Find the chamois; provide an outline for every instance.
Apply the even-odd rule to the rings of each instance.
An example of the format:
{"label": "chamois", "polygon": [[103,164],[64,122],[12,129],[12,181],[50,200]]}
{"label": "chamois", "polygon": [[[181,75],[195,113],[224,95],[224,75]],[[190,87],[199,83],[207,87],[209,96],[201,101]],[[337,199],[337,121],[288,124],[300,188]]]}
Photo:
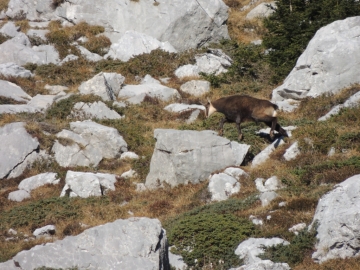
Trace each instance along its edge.
{"label": "chamois", "polygon": [[282,135],[287,137],[288,135],[286,131],[277,123],[277,112],[278,106],[267,100],[258,99],[247,95],[234,95],[232,96],[224,97],[211,102],[208,98],[208,102],[205,106],[205,115],[208,119],[214,112],[221,112],[225,117],[220,122],[219,130],[220,129],[219,135],[223,136],[223,126],[225,122],[235,122],[237,127],[239,140],[242,140],[243,136],[241,130],[240,124],[245,121],[264,122],[267,126],[271,127],[270,134],[270,138],[274,139],[274,130],[278,131]]}

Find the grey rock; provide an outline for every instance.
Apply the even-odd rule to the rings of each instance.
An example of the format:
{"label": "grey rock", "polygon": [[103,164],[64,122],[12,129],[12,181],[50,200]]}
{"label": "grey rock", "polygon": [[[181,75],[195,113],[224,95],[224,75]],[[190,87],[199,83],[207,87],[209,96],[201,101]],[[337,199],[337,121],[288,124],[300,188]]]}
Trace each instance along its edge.
{"label": "grey rock", "polygon": [[175,270],[184,270],[188,269],[188,268],[187,264],[183,261],[183,258],[179,255],[174,254],[169,251],[169,261],[171,266],[175,268]]}
{"label": "grey rock", "polygon": [[240,168],[233,167],[229,167],[224,170],[224,173],[229,175],[230,176],[234,177],[235,179],[240,180],[242,178],[248,178],[250,177],[248,173],[247,173],[243,170]]}
{"label": "grey rock", "polygon": [[11,63],[0,64],[0,74],[6,77],[18,77],[29,78],[33,76],[33,74],[28,70],[14,63],[9,62]]}
{"label": "grey rock", "polygon": [[6,104],[4,105],[0,105],[0,114],[8,114],[27,113],[36,113],[41,111],[40,109],[26,104],[16,105],[10,105]]}
{"label": "grey rock", "polygon": [[250,146],[248,145],[232,142],[225,138],[217,136],[215,132],[211,131],[186,131],[167,129],[155,129],[154,136],[157,141],[151,161],[150,166],[150,171],[146,179],[145,185],[150,188],[156,188],[164,182],[168,183],[173,187],[180,184],[195,183],[208,179],[211,173],[225,168],[229,166],[237,166],[241,164]]}
{"label": "grey rock", "polygon": [[16,270],[14,262],[17,262],[21,269],[30,270],[41,267],[60,268],[69,268],[76,267],[81,270],[89,269],[89,265],[93,270],[112,269],[132,270],[134,269],[151,270],[155,269],[164,270],[169,269],[168,248],[166,232],[161,226],[160,221],[156,219],[142,218],[131,218],[126,220],[119,219],[113,222],[88,229],[76,236],[69,236],[62,240],[36,246],[31,249],[20,252],[9,261],[0,264],[0,270]]}
{"label": "grey rock", "polygon": [[132,152],[128,151],[130,152],[125,152],[121,154],[120,159],[139,159],[139,157],[136,153]]}
{"label": "grey rock", "polygon": [[45,89],[49,91],[49,94],[54,95],[61,93],[61,92],[69,90],[69,88],[65,86],[57,85],[50,85],[46,84],[44,88]]}
{"label": "grey rock", "polygon": [[0,128],[0,142],[1,140],[0,149],[0,179],[8,176],[11,172],[15,168],[24,161],[27,156],[38,149],[39,143],[37,139],[30,136],[24,127],[24,123],[20,122],[14,122],[6,125]]}
{"label": "grey rock", "polygon": [[299,150],[298,142],[296,141],[287,149],[286,150],[283,156],[287,162],[288,161],[289,161],[296,158],[300,153],[300,148]]}
{"label": "grey rock", "polygon": [[65,63],[69,62],[70,61],[77,61],[75,60],[79,59],[79,57],[75,55],[71,54],[68,55],[62,60],[58,63],[60,66],[64,64]]}
{"label": "grey rock", "polygon": [[291,269],[289,265],[286,263],[275,263],[269,260],[262,260],[262,261],[238,267],[239,268],[232,268],[228,270],[289,270]]}
{"label": "grey rock", "polygon": [[175,72],[175,76],[179,78],[194,77],[199,77],[199,73],[204,73],[210,75],[218,75],[227,72],[227,68],[231,66],[233,60],[219,49],[209,49],[207,53],[201,54],[195,56],[196,64],[194,65],[187,65],[179,67]]}
{"label": "grey rock", "polygon": [[21,27],[15,25],[14,22],[10,21],[9,21],[3,25],[0,30],[0,33],[7,36],[11,37],[15,37],[19,32],[19,28]]}
{"label": "grey rock", "polygon": [[39,38],[43,41],[47,41],[46,34],[50,32],[49,30],[41,29],[29,29],[27,32],[27,36],[30,37],[35,38]]}
{"label": "grey rock", "polygon": [[192,112],[188,119],[186,119],[186,123],[188,124],[192,123],[197,120],[197,119],[200,114],[200,110],[196,110],[192,111]]}
{"label": "grey rock", "polygon": [[59,94],[61,95],[42,95],[38,94],[30,100],[27,104],[28,106],[36,108],[36,109],[38,112],[42,112],[46,110],[58,99],[63,95]]}
{"label": "grey rock", "polygon": [[22,88],[13,83],[7,81],[1,80],[0,81],[0,96],[1,96],[12,99],[19,102],[26,102],[26,103],[31,100],[31,96],[26,93]]}
{"label": "grey rock", "polygon": [[[56,14],[65,20],[76,24],[82,21],[86,21],[90,24],[104,26],[108,36],[114,44],[128,30],[139,32],[157,39],[162,42],[170,42],[177,50],[181,51],[220,41],[222,39],[229,38],[226,23],[228,16],[227,12],[228,8],[222,1],[218,0],[204,1],[206,0],[192,0],[184,2],[179,0],[173,1],[170,3],[165,1],[161,2],[157,5],[150,1],[131,2],[123,1],[108,0],[105,5],[97,1],[79,0],[71,0],[64,3],[56,10]],[[133,17],[142,18],[134,23]]]}
{"label": "grey rock", "polygon": [[72,110],[70,115],[67,117],[70,119],[76,119],[80,120],[91,119],[119,119],[124,118],[116,112],[117,111],[112,110],[106,106],[106,104],[101,101],[97,101],[99,102],[89,103],[79,102],[75,104]]}
{"label": "grey rock", "polygon": [[343,104],[340,104],[335,106],[325,115],[319,118],[318,121],[323,121],[327,120],[332,117],[330,116],[336,115],[340,113],[341,109],[346,108],[354,108],[360,105],[360,92],[357,92],[346,100]]}
{"label": "grey rock", "polygon": [[170,112],[181,113],[186,111],[193,110],[195,109],[204,111],[205,110],[205,106],[201,105],[193,104],[186,104],[178,103],[175,103],[167,105],[164,109]]}
{"label": "grey rock", "polygon": [[44,45],[31,47],[30,41],[24,33],[20,33],[12,39],[6,41],[0,45],[0,63],[4,63],[13,62],[19,65],[24,65],[28,63],[32,63],[40,65],[49,64],[51,63],[56,64],[59,62],[59,57],[58,53],[52,45]]}
{"label": "grey rock", "polygon": [[281,244],[286,245],[290,244],[289,242],[284,240],[280,238],[250,238],[240,243],[238,247],[236,248],[235,253],[237,255],[242,259],[243,259],[245,264],[251,264],[259,262],[263,261],[258,257],[258,256],[263,253],[264,253],[264,247],[269,247]]}
{"label": "grey rock", "polygon": [[218,173],[220,174],[215,174],[211,176],[209,182],[208,189],[211,194],[211,201],[222,201],[228,199],[231,195],[236,194],[241,191],[240,190],[240,186],[241,188],[240,182],[238,182],[235,178],[224,173]]}
{"label": "grey rock", "polygon": [[175,73],[174,73],[176,77],[184,79],[183,78],[191,77],[189,78],[195,77],[199,77],[199,70],[198,66],[189,64],[182,66],[175,70]]}
{"label": "grey rock", "polygon": [[290,228],[289,229],[290,232],[292,232],[296,235],[298,235],[300,231],[304,230],[306,227],[306,223],[300,223],[298,224],[297,224],[293,226]]}
{"label": "grey rock", "polygon": [[278,138],[272,143],[263,150],[253,158],[252,165],[254,167],[255,167],[265,162],[269,157],[272,152],[279,146],[283,144],[284,144],[283,138],[281,137],[279,138]]}
{"label": "grey rock", "polygon": [[8,4],[8,9],[5,14],[12,19],[15,19],[19,17],[23,17],[31,21],[40,20],[44,20],[55,19],[54,11],[51,6],[52,2],[51,0],[41,0],[37,1],[25,0],[10,0]]}
{"label": "grey rock", "polygon": [[82,83],[79,87],[79,92],[85,95],[89,94],[93,94],[99,96],[106,101],[114,100],[118,94],[126,78],[120,74],[114,73],[105,73],[101,72],[95,76],[91,79],[87,81]]}
{"label": "grey rock", "polygon": [[278,196],[278,194],[274,191],[264,191],[266,192],[262,192],[259,197],[262,203],[263,208],[264,207],[270,204],[270,202],[277,198]]}
{"label": "grey rock", "polygon": [[130,178],[136,177],[137,175],[136,171],[135,171],[132,169],[129,170],[121,174],[121,178],[129,179]]}
{"label": "grey rock", "polygon": [[313,228],[315,223],[318,222],[317,233],[316,237],[318,241],[315,246],[316,251],[313,253],[312,258],[317,262],[324,262],[328,260],[340,258],[344,259],[359,256],[360,244],[359,240],[360,236],[359,220],[360,218],[359,208],[360,204],[360,187],[359,183],[360,179],[360,175],[354,175],[343,182],[335,186],[334,189],[326,194],[319,200],[312,223],[309,227]]}
{"label": "grey rock", "polygon": [[258,5],[247,14],[246,17],[247,20],[250,20],[258,18],[264,18],[268,17],[275,12],[276,8],[276,3],[274,2],[271,2],[267,3],[261,3]]}
{"label": "grey rock", "polygon": [[283,100],[289,98],[299,100],[306,97],[316,97],[325,94],[331,94],[336,93],[344,88],[356,83],[360,83],[360,79],[356,71],[360,66],[360,44],[357,38],[360,32],[360,17],[358,16],[336,21],[319,29],[309,43],[306,49],[298,59],[296,65],[287,77],[282,85],[273,90],[273,100]]}
{"label": "grey rock", "polygon": [[153,83],[157,83],[160,84],[162,83],[158,80],[157,80],[150,75],[148,74],[141,80],[141,84]]}
{"label": "grey rock", "polygon": [[81,172],[76,172],[68,170],[66,176],[65,181],[65,185],[60,195],[62,197],[67,195],[71,197],[79,197],[86,198],[92,196],[100,196],[105,195],[110,190],[115,190],[116,175],[112,174],[99,173]]}
{"label": "grey rock", "polygon": [[273,176],[266,180],[264,184],[264,180],[266,179],[261,178],[257,178],[255,181],[256,186],[257,188],[260,192],[275,191],[283,187],[282,186],[282,185],[278,178],[275,176]]}
{"label": "grey rock", "polygon": [[192,80],[180,86],[180,90],[184,92],[192,95],[198,97],[203,95],[209,92],[210,90],[210,82],[203,80]]}
{"label": "grey rock", "polygon": [[9,173],[8,178],[12,178],[20,176],[25,170],[26,169],[30,169],[32,166],[34,162],[44,163],[49,162],[52,158],[51,156],[47,154],[45,150],[42,150],[38,151],[34,151],[27,155],[23,161],[19,164]]}
{"label": "grey rock", "polygon": [[170,88],[157,83],[147,83],[140,85],[127,85],[122,88],[119,93],[118,98],[123,99],[128,102],[132,104],[138,104],[142,102],[146,96],[154,98],[158,98],[164,101],[170,101],[174,99],[180,98],[180,95],[176,89]]}
{"label": "grey rock", "polygon": [[61,137],[69,142],[66,146],[57,141],[54,144],[52,150],[55,154],[55,159],[62,167],[79,166],[97,166],[103,158],[116,158],[123,152],[127,152],[127,145],[123,138],[115,128],[104,126],[88,120],[86,121],[70,122],[70,127],[71,131],[67,130],[63,130],[56,135],[61,141]]}
{"label": "grey rock", "polygon": [[42,173],[22,180],[18,186],[18,189],[23,190],[30,192],[35,189],[41,186],[48,184],[59,184],[60,180],[57,175],[57,173]]}
{"label": "grey rock", "polygon": [[54,235],[56,231],[56,227],[53,225],[46,225],[46,226],[36,229],[33,233],[33,235],[37,238],[47,236]]}
{"label": "grey rock", "polygon": [[8,196],[8,200],[19,202],[20,202],[31,197],[29,193],[30,192],[28,192],[24,190],[15,190],[17,191],[10,192]]}
{"label": "grey rock", "polygon": [[80,52],[84,58],[88,60],[89,61],[96,62],[104,59],[103,58],[103,57],[95,53],[93,53],[88,50],[85,47],[78,45],[75,47],[80,50]]}
{"label": "grey rock", "polygon": [[106,59],[110,58],[113,59],[118,59],[125,62],[129,61],[133,57],[140,54],[149,53],[154,50],[159,49],[172,53],[177,53],[176,49],[168,42],[161,42],[154,38],[145,34],[134,31],[126,31],[125,33],[116,43],[112,43],[108,53],[103,57]]}

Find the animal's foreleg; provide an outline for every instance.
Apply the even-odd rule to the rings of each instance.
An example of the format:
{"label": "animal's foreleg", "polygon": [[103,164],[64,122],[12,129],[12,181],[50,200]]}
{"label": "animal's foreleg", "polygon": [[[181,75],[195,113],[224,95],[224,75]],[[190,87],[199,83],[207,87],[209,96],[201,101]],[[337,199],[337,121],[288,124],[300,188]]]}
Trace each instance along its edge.
{"label": "animal's foreleg", "polygon": [[278,118],[274,117],[271,123],[270,137],[273,141],[274,137],[274,131],[277,126],[279,126],[277,123],[277,119]]}
{"label": "animal's foreleg", "polygon": [[240,116],[237,116],[236,120],[236,124],[238,132],[238,139],[241,140],[243,139],[243,135],[242,133],[240,123],[241,125],[241,120]]}
{"label": "animal's foreleg", "polygon": [[278,124],[276,124],[275,130],[279,132],[282,136],[288,137],[288,135],[286,131],[287,130],[285,130]]}
{"label": "animal's foreleg", "polygon": [[227,123],[227,120],[225,116],[220,122],[219,127],[219,135],[222,136],[223,136],[223,126],[226,121]]}

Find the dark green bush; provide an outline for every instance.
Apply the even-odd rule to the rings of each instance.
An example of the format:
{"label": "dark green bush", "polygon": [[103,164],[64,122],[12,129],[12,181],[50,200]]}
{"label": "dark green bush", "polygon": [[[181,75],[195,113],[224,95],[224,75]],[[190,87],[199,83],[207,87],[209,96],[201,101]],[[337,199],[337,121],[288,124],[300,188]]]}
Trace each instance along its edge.
{"label": "dark green bush", "polygon": [[70,219],[74,219],[79,217],[80,213],[80,206],[74,204],[72,199],[70,199],[67,197],[63,197],[59,198],[53,198],[41,200],[24,205],[12,208],[9,212],[3,212],[0,218],[0,228],[3,230],[11,227],[16,228],[24,226],[30,226],[33,228],[46,225],[49,223],[54,223],[59,220]]}
{"label": "dark green bush", "polygon": [[298,263],[302,262],[304,258],[313,252],[314,247],[316,239],[316,225],[309,231],[306,229],[303,230],[291,240],[289,245],[278,245],[270,247],[265,247],[265,253],[258,256],[263,259],[267,259],[276,262],[285,262],[292,266],[296,265]]}
{"label": "dark green bush", "polygon": [[[211,263],[215,266],[223,267],[226,269],[232,266],[236,266],[240,264],[239,257],[235,255],[234,251],[239,243],[251,235],[255,232],[255,227],[249,220],[239,218],[231,214],[220,214],[201,213],[194,215],[189,215],[178,221],[168,232],[169,240],[170,244],[175,246],[174,252],[179,254],[183,257],[186,264],[191,267],[201,268],[203,266]],[[219,264],[220,259],[225,263]]]}

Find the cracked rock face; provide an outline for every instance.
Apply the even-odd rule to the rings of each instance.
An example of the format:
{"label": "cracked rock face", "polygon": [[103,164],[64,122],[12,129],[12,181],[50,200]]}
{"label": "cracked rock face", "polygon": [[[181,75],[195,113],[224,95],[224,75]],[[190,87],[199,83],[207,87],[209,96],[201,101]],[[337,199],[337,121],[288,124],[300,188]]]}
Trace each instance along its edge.
{"label": "cracked rock face", "polygon": [[133,270],[134,269],[151,270],[155,269],[164,270],[170,269],[168,255],[168,246],[166,232],[162,227],[160,221],[156,219],[142,218],[132,218],[128,219],[119,219],[113,222],[88,229],[76,236],[69,236],[61,240],[51,243],[36,246],[28,250],[21,251],[10,260],[0,264],[0,270],[18,270],[16,269],[30,270],[44,267],[54,269],[66,269],[76,267],[78,269],[92,269],[96,270],[111,269]]}
{"label": "cracked rock face", "polygon": [[0,128],[0,168],[0,179],[5,178],[15,169],[24,162],[27,156],[28,156],[34,152],[36,152],[39,146],[39,143],[37,139],[32,137],[27,132],[22,122],[17,122],[8,124]]}
{"label": "cracked rock face", "polygon": [[59,165],[64,167],[83,166],[97,166],[103,158],[115,158],[121,155],[121,153],[127,151],[127,144],[117,130],[113,128],[101,125],[91,121],[78,121],[70,123],[70,130],[63,130],[56,135],[58,139],[54,144],[52,150],[54,153],[55,158]]}
{"label": "cracked rock face", "polygon": [[318,242],[315,247],[316,249],[312,256],[315,261],[322,262],[332,259],[359,256],[360,244],[360,187],[359,183],[360,179],[360,175],[356,175],[349,178],[335,187],[333,190],[323,196],[320,200],[316,209],[312,225],[313,227],[316,221],[318,222],[317,234]]}
{"label": "cracked rock face", "polygon": [[157,141],[155,147],[150,166],[150,171],[146,179],[145,185],[149,188],[155,188],[162,185],[163,181],[174,187],[181,184],[196,183],[208,179],[211,173],[225,168],[229,166],[239,166],[242,162],[250,146],[248,145],[232,142],[225,138],[216,135],[214,131],[205,130],[201,131],[162,129],[156,129],[153,134]]}

